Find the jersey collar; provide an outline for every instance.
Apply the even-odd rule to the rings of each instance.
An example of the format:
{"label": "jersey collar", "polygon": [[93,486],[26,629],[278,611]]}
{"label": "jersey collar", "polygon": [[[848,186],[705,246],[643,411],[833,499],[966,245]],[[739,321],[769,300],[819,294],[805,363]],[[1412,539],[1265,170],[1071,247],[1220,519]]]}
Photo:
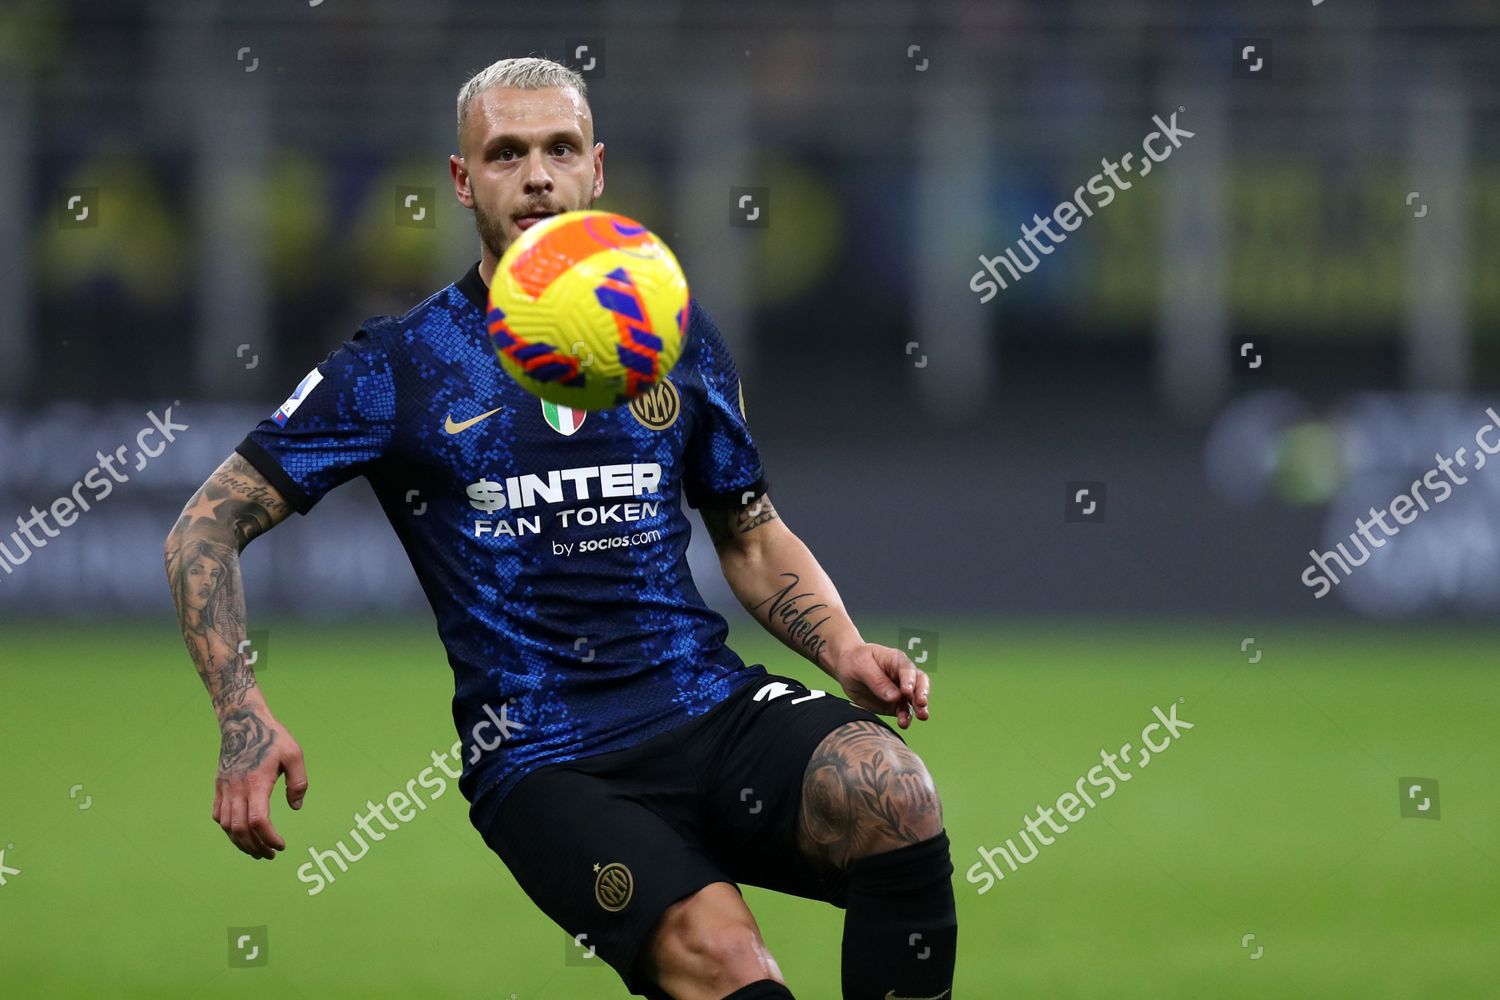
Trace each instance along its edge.
{"label": "jersey collar", "polygon": [[454,284],[462,293],[482,314],[488,312],[488,290],[479,273],[480,262],[476,262],[466,274]]}

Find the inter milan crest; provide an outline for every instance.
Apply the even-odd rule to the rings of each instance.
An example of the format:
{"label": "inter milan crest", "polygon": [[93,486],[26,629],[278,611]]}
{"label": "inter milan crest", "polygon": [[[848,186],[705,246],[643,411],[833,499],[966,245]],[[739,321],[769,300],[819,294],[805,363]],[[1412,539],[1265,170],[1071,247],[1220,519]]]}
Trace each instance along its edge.
{"label": "inter milan crest", "polygon": [[544,417],[549,426],[558,432],[566,436],[570,436],[580,428],[586,417],[587,411],[553,403],[542,399],[541,404]]}
{"label": "inter milan crest", "polygon": [[593,865],[597,874],[595,886],[596,899],[600,906],[610,912],[618,912],[628,905],[633,895],[633,878],[629,869],[621,863],[615,862],[604,866]]}
{"label": "inter milan crest", "polygon": [[669,428],[679,416],[681,405],[679,392],[669,379],[665,378],[651,389],[631,401],[629,410],[639,423],[651,430],[660,431]]}

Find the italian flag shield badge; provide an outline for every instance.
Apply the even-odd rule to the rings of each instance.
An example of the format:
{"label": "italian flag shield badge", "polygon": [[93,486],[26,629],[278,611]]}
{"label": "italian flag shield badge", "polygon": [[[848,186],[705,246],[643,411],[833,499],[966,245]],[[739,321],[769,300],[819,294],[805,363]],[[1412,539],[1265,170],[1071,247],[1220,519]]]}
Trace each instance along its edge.
{"label": "italian flag shield badge", "polygon": [[580,428],[586,418],[586,411],[542,400],[542,409],[545,420],[556,431],[566,436],[571,435]]}

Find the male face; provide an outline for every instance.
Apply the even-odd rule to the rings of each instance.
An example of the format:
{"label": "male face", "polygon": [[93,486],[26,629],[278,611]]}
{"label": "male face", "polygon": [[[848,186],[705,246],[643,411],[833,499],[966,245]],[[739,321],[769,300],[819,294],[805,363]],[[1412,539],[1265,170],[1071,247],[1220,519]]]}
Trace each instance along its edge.
{"label": "male face", "polygon": [[449,158],[457,199],[475,212],[476,226],[486,252],[497,260],[526,228],[550,214],[589,208],[603,191],[603,144],[594,142],[591,112],[581,96],[571,87],[528,90],[498,86],[476,95],[468,110],[460,135],[460,154]]}

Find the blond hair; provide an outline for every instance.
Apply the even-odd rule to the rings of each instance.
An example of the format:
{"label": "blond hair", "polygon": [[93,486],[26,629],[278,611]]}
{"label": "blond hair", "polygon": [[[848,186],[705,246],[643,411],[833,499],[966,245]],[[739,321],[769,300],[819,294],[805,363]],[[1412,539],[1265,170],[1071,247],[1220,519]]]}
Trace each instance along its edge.
{"label": "blond hair", "polygon": [[494,87],[506,87],[529,90],[555,88],[573,88],[588,105],[587,85],[582,75],[565,65],[543,57],[528,56],[501,59],[475,74],[460,88],[457,98],[457,128],[460,152],[463,145],[463,126],[472,101],[480,93]]}

